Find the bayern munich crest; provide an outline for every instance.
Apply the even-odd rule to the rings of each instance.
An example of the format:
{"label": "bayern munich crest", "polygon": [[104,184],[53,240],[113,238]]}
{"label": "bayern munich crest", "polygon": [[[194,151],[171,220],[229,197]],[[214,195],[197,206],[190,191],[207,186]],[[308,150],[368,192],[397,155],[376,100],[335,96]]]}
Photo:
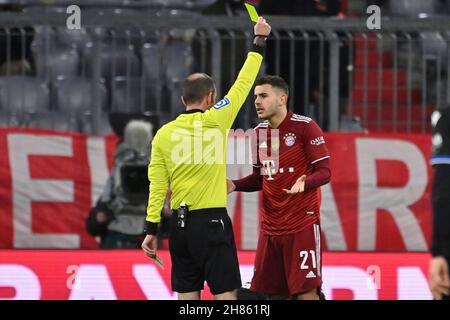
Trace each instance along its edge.
{"label": "bayern munich crest", "polygon": [[285,135],[284,138],[286,146],[290,147],[291,146],[295,144],[296,135],[292,133],[289,133]]}

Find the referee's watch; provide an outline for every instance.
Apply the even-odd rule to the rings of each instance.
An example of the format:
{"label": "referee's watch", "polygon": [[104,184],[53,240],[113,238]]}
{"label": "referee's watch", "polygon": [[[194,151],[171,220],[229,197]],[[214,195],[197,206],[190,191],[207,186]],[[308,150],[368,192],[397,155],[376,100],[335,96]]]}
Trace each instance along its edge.
{"label": "referee's watch", "polygon": [[266,46],[266,42],[267,36],[257,35],[255,35],[253,42],[253,48],[251,51],[257,52],[262,55]]}
{"label": "referee's watch", "polygon": [[253,42],[254,45],[259,47],[264,48],[266,45],[267,36],[257,35],[255,35]]}

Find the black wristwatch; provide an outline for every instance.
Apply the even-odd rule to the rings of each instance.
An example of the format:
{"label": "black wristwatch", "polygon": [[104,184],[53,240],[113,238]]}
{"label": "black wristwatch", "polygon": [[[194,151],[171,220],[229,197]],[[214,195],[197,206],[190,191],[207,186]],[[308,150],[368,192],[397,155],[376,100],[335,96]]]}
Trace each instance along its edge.
{"label": "black wristwatch", "polygon": [[267,36],[257,35],[255,35],[254,39],[253,44],[259,47],[260,47],[264,48],[266,45]]}
{"label": "black wristwatch", "polygon": [[255,35],[253,42],[253,47],[252,51],[259,52],[257,53],[263,54],[264,50],[266,46],[266,42],[267,36],[257,35]]}

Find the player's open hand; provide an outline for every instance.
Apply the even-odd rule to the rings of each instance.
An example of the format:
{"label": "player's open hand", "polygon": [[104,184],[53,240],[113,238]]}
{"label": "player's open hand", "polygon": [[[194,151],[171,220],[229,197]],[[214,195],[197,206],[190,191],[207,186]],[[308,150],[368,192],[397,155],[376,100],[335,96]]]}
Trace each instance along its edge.
{"label": "player's open hand", "polygon": [[296,183],[292,186],[290,190],[288,189],[282,189],[288,194],[297,194],[303,192],[304,192],[306,177],[306,175],[302,175],[301,177],[297,179]]}
{"label": "player's open hand", "polygon": [[255,24],[254,29],[254,33],[256,37],[256,35],[268,37],[271,31],[271,27],[266,21],[263,17],[260,16],[257,23]]}

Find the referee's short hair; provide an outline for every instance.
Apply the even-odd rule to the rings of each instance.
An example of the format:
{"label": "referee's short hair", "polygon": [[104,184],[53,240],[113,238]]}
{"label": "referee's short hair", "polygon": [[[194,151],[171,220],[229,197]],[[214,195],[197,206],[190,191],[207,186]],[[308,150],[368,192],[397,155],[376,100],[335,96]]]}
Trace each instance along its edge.
{"label": "referee's short hair", "polygon": [[215,92],[215,81],[208,75],[204,73],[194,73],[189,76],[184,80],[183,84],[182,93],[185,103],[188,104],[200,102],[211,92]]}
{"label": "referee's short hair", "polygon": [[272,86],[280,89],[285,92],[288,97],[289,95],[289,89],[288,85],[284,79],[278,76],[272,75],[268,75],[258,78],[255,82],[255,86],[259,86],[261,85],[268,84]]}

